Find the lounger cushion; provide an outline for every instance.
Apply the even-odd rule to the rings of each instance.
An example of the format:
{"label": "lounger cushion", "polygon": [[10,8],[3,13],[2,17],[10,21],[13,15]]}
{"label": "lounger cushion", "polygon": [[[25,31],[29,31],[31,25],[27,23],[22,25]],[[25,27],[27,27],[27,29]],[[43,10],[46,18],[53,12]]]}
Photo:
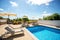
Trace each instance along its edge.
{"label": "lounger cushion", "polygon": [[23,30],[19,29],[15,29],[14,32],[21,32]]}
{"label": "lounger cushion", "polygon": [[13,32],[13,29],[9,27],[6,27],[5,29],[10,32]]}
{"label": "lounger cushion", "polygon": [[23,30],[19,28],[20,29],[14,29],[10,27],[6,27],[5,29],[10,32],[21,32]]}

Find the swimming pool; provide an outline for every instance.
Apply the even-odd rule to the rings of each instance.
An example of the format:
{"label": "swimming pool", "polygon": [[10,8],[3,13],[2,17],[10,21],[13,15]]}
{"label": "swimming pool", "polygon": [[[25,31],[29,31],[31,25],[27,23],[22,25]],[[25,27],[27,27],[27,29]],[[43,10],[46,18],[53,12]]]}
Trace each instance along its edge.
{"label": "swimming pool", "polygon": [[51,28],[46,26],[35,26],[31,27],[27,27],[28,30],[33,34],[40,40],[60,40],[60,30],[58,29]]}

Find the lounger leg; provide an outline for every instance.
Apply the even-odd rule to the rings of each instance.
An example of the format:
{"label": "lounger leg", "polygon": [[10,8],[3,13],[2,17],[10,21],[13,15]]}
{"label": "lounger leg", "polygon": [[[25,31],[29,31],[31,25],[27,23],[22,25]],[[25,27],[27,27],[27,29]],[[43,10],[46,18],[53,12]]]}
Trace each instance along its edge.
{"label": "lounger leg", "polygon": [[14,35],[14,32],[12,32],[11,35]]}
{"label": "lounger leg", "polygon": [[5,32],[5,34],[1,35],[2,38],[6,37],[7,34],[9,34],[9,32]]}

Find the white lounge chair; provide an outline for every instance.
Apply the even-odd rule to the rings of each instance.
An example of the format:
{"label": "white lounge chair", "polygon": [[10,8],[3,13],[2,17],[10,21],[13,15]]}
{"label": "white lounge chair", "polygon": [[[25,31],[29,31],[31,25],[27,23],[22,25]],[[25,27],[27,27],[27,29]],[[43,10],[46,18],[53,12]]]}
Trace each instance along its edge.
{"label": "white lounge chair", "polygon": [[3,35],[2,36],[3,38],[7,38],[14,35],[20,34],[24,34],[24,32],[21,28],[17,29],[14,29],[10,27],[8,27],[4,28],[8,31]]}

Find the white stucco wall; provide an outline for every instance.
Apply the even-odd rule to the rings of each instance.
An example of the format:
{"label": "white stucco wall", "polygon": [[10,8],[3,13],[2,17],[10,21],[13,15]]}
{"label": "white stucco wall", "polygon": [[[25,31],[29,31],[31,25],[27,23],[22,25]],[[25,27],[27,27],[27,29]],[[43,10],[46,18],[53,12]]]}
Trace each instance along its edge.
{"label": "white stucco wall", "polygon": [[56,26],[60,26],[60,20],[39,20],[38,23],[41,24],[39,23],[43,24],[52,25]]}
{"label": "white stucco wall", "polygon": [[7,22],[7,20],[4,20],[0,19],[0,22]]}

